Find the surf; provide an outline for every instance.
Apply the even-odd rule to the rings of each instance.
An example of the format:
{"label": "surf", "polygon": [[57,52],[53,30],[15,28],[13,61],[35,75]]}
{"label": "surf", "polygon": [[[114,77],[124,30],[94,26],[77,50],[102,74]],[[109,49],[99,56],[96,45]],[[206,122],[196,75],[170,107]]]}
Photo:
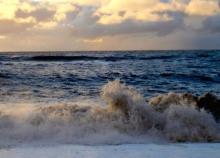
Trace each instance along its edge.
{"label": "surf", "polygon": [[118,80],[109,82],[101,88],[100,98],[105,104],[101,105],[97,102],[85,104],[73,103],[75,102],[50,105],[41,105],[36,106],[28,104],[24,104],[9,106],[1,106],[0,111],[0,146],[11,145],[16,145],[30,143],[40,143],[44,144],[57,143],[86,144],[94,145],[95,144],[116,144],[139,143],[166,142],[220,142],[220,137],[219,132],[220,126],[214,114],[204,107],[198,107],[196,100],[192,95],[186,95],[171,93],[158,96],[152,98],[147,101],[138,90],[131,86],[126,85]]}

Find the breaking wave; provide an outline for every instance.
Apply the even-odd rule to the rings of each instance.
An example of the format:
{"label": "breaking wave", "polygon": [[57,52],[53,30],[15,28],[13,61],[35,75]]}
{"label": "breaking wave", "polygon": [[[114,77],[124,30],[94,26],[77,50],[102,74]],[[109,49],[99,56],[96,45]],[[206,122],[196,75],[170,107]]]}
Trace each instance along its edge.
{"label": "breaking wave", "polygon": [[218,120],[219,113],[203,104],[212,98],[213,107],[219,105],[218,99],[209,94],[201,97],[197,97],[190,94],[179,94],[173,93],[165,94],[151,98],[148,103],[141,94],[133,87],[124,85],[118,79],[103,86],[100,94],[101,98],[105,103],[105,105],[99,105],[98,103],[83,105],[79,103],[69,103],[57,105],[44,105],[40,106],[28,105],[0,106],[0,147],[5,146],[17,145],[25,143],[61,143],[84,144],[112,144],[135,143],[162,142],[160,141],[171,142],[216,142],[220,141],[220,133],[219,135],[220,126]]}

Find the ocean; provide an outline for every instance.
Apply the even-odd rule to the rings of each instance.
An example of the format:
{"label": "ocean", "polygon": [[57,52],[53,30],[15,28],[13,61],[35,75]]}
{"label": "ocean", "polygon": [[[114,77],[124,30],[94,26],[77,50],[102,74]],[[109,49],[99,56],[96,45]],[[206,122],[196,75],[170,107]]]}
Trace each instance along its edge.
{"label": "ocean", "polygon": [[[6,53],[2,52],[0,55],[0,149],[19,147],[27,145],[37,146],[66,145],[64,144],[77,145],[102,145],[146,144],[153,143],[160,144],[184,142],[193,143],[198,143],[215,142],[217,148],[220,140],[219,132],[220,128],[218,119],[219,115],[218,111],[209,108],[200,103],[205,94],[211,94],[215,105],[219,104],[218,96],[220,96],[220,50],[208,50],[168,51],[141,51],[81,52],[28,52]],[[0,150],[0,154],[9,153],[4,150]]]}
{"label": "ocean", "polygon": [[15,101],[19,102],[25,100],[36,102],[59,102],[71,100],[77,97],[85,97],[92,98],[99,97],[101,87],[109,81],[119,79],[123,82],[136,88],[147,98],[163,93],[171,92],[188,92],[200,95],[207,92],[211,92],[220,95],[220,51],[205,51],[200,50],[196,51],[151,51],[117,52],[61,52],[55,53],[51,52],[33,53],[19,53],[7,55],[7,53],[0,55],[0,68],[1,94],[0,103]]}

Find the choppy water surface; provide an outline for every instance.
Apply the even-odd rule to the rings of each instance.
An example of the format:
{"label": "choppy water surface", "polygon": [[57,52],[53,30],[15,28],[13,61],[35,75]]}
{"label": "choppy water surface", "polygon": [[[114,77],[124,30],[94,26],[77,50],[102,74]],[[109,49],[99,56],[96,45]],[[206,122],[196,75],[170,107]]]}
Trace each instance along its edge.
{"label": "choppy water surface", "polygon": [[[219,122],[220,118],[220,99],[210,94],[200,97],[196,97],[205,93],[210,92],[213,94],[220,95],[220,51],[143,51],[139,52],[135,51],[133,52],[92,52],[26,53],[4,54],[0,55],[0,148],[15,145],[36,143],[41,145],[50,143],[87,144],[91,145],[98,144],[125,144],[129,143],[170,142],[220,142],[220,126]],[[190,92],[186,94],[178,94],[183,92]],[[169,92],[175,92],[173,93],[165,94]]]}
{"label": "choppy water surface", "polygon": [[178,92],[192,92],[198,94],[210,91],[220,95],[220,51],[156,51],[152,52],[148,51],[140,52],[96,52],[40,53],[21,53],[6,55],[0,55],[0,102],[6,102],[16,100],[32,100],[37,102],[60,101],[65,101],[79,96],[92,97],[98,97],[101,86],[105,84],[110,80],[119,79],[127,84],[135,86],[146,97],[171,91]]}

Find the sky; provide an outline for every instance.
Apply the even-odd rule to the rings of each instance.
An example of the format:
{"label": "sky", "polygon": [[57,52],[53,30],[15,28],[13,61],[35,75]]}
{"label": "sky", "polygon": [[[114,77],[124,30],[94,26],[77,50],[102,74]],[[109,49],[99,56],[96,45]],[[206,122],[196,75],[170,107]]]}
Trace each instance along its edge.
{"label": "sky", "polygon": [[220,4],[219,0],[0,0],[0,51],[70,51],[93,50],[151,50],[184,49],[220,49]]}

